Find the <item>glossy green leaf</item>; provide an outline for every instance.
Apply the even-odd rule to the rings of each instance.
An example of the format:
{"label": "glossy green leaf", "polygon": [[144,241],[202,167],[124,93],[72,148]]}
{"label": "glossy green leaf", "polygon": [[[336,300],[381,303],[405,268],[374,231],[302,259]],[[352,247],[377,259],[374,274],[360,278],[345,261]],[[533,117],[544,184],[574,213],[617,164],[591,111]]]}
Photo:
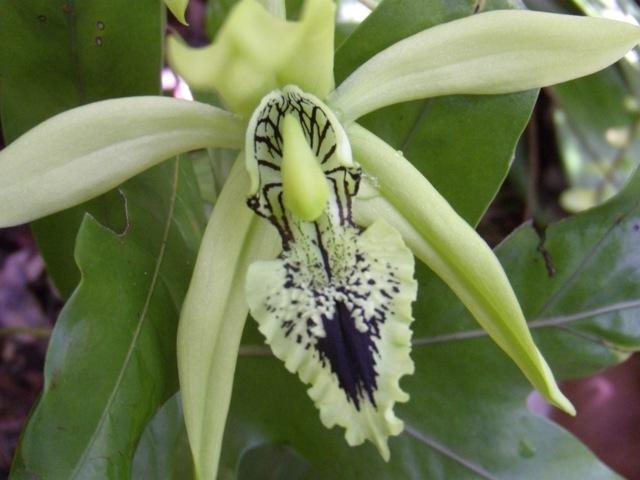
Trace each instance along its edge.
{"label": "glossy green leaf", "polygon": [[501,11],[479,13],[470,17],[440,25],[411,36],[379,53],[360,67],[341,83],[328,99],[329,104],[342,112],[342,118],[347,122],[382,107],[410,100],[456,94],[496,94],[516,92],[555,84],[595,72],[615,62],[640,41],[640,28],[630,24],[605,19],[558,15],[526,11]]}
{"label": "glossy green leaf", "polygon": [[[107,98],[156,94],[160,92],[160,71],[162,64],[163,11],[159,0],[96,0],[90,1],[31,2],[0,1],[0,77],[0,113],[4,137],[7,143],[51,116],[74,107]],[[105,199],[100,199],[34,223],[32,227],[54,282],[64,296],[68,297],[79,281],[79,272],[73,257],[75,238],[85,211],[89,211],[103,223],[117,229],[121,226],[123,218],[109,214],[118,195],[113,194]]]}
{"label": "glossy green leaf", "polygon": [[[287,444],[308,461],[318,478],[337,479],[362,478],[496,479],[513,478],[611,479],[619,478],[569,433],[526,408],[530,387],[507,357],[503,355],[439,281],[421,278],[421,292],[414,310],[416,314],[414,352],[417,373],[404,382],[412,399],[399,410],[407,425],[404,435],[391,442],[391,463],[381,462],[373,447],[346,448],[338,430],[326,431],[313,416],[313,406],[305,402],[306,392],[271,356],[256,345],[260,338],[254,330],[247,332],[239,363],[221,470],[230,476],[235,470],[238,456],[248,445]],[[584,376],[620,361],[632,350],[640,350],[640,258],[636,252],[640,226],[640,177],[638,173],[622,195],[605,205],[552,226],[546,232],[545,246],[557,272],[550,277],[539,247],[540,238],[530,225],[521,226],[496,251],[514,285],[539,346],[561,378]]]}
{"label": "glossy green leaf", "polygon": [[[134,480],[189,480],[193,478],[192,459],[184,422],[180,395],[176,393],[157,413],[147,427],[138,445],[131,477]],[[238,463],[237,474],[232,477],[241,480],[267,479],[272,480],[309,480],[314,477],[308,462],[290,447],[278,444],[267,444],[249,448],[243,453]]]}
{"label": "glossy green leaf", "polygon": [[0,203],[4,206],[0,216],[0,227],[21,224],[65,209],[102,194],[150,167],[174,155],[206,147],[240,147],[244,139],[243,120],[220,109],[199,103],[160,97],[149,96],[107,100],[76,108],[49,119],[26,133],[0,152]]}
{"label": "glossy green leaf", "polygon": [[[429,180],[463,218],[473,225],[477,223],[496,193],[507,173],[517,141],[527,122],[537,94],[533,91],[519,94],[487,96],[460,96],[435,98],[388,107],[363,118],[361,123],[404,154]],[[472,0],[384,0],[336,52],[336,78],[338,83],[361,64],[383,49],[403,38],[439,23],[472,14],[480,4]],[[518,3],[506,0],[489,0],[482,3],[484,9],[511,8]]]}
{"label": "glossy green leaf", "polygon": [[[549,93],[554,106],[554,119],[562,158],[570,189],[564,192],[561,198],[562,207],[570,211],[584,210],[602,202],[622,188],[640,160],[640,142],[638,138],[640,127],[640,114],[629,108],[629,102],[634,103],[634,99],[618,70],[613,67],[594,75],[556,86]],[[584,201],[579,204],[575,201],[581,191],[584,195]]]}
{"label": "glossy green leaf", "polygon": [[246,206],[245,199],[249,186],[249,178],[241,157],[236,162],[223,188],[204,235],[180,318],[177,355],[186,426],[194,458],[196,477],[202,480],[216,477],[221,444],[233,382],[238,348],[248,310],[244,290],[246,274],[249,264],[258,259],[275,257],[279,246],[276,230],[258,217]]}
{"label": "glossy green leaf", "polygon": [[132,480],[189,480],[193,478],[192,458],[183,417],[183,412],[179,392],[169,399],[155,415],[149,423],[140,439],[135,454],[131,475]]}
{"label": "glossy green leaf", "polygon": [[82,275],[80,285],[62,311],[50,341],[45,368],[45,382],[42,394],[24,430],[13,471],[16,478],[126,478],[129,474],[137,440],[154,413],[177,389],[177,380],[175,336],[179,311],[192,270],[204,223],[202,206],[190,163],[171,160],[124,184],[120,190],[126,201],[127,226],[123,232],[112,232],[91,217],[85,217],[78,235],[76,256]]}

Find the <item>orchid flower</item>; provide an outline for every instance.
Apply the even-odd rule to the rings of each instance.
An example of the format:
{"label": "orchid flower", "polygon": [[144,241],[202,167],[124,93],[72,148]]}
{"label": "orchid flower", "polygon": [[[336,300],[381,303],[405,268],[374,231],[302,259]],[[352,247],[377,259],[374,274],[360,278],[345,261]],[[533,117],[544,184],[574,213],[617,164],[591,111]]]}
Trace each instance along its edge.
{"label": "orchid flower", "polygon": [[[411,356],[411,304],[418,294],[414,276],[414,254],[447,283],[482,326],[547,400],[573,415],[573,406],[561,393],[548,366],[533,341],[517,299],[502,268],[490,248],[402,154],[356,123],[357,118],[387,105],[429,97],[458,94],[501,94],[542,87],[592,73],[613,63],[640,41],[640,28],[610,20],[518,11],[493,11],[439,25],[402,40],[369,59],[335,89],[333,73],[334,6],[331,0],[307,0],[300,21],[285,21],[282,2],[240,0],[212,45],[194,50],[172,36],[167,50],[173,67],[195,88],[215,90],[229,110],[198,103],[155,96],[107,100],[70,110],[41,123],[0,152],[0,227],[22,223],[68,208],[110,190],[127,179],[176,154],[203,148],[232,148],[240,151],[210,217],[181,314],[178,336],[178,363],[186,423],[198,478],[215,478],[242,331],[250,310],[274,355],[304,382],[325,426],[343,426],[349,446],[371,441],[385,460],[389,458],[388,438],[404,430],[394,411],[394,404],[410,398],[399,386],[400,378],[415,371]],[[186,0],[168,2],[183,22]]]}

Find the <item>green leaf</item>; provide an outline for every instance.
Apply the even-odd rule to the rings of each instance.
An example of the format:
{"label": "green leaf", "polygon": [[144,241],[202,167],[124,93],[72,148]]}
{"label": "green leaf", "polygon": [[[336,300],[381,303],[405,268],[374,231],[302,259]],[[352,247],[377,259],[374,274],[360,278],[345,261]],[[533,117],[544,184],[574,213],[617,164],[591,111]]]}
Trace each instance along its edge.
{"label": "green leaf", "polygon": [[191,452],[189,446],[179,393],[169,399],[155,415],[146,428],[136,449],[131,476],[135,480],[188,480],[193,478],[193,472]]}
{"label": "green leaf", "polygon": [[[430,181],[462,217],[472,224],[476,224],[495,195],[507,173],[517,141],[527,122],[537,95],[536,91],[517,94],[494,96],[461,96],[437,98],[388,107],[363,118],[361,123],[404,154]],[[437,24],[472,14],[479,3],[472,0],[414,0],[410,2],[403,0],[384,0],[347,40],[336,54],[335,68],[337,84],[360,65],[381,50],[401,39]],[[512,2],[501,0],[488,0],[484,8],[512,8]]]}
{"label": "green leaf", "polygon": [[[640,125],[640,113],[629,110],[628,101],[634,102],[633,96],[617,69],[613,67],[596,74],[554,87],[550,92],[554,105],[554,121],[558,135],[560,152],[571,189],[562,193],[561,202],[568,211],[584,210],[602,202],[620,190],[631,175],[640,158],[640,142],[638,136]],[[586,202],[577,203],[580,192],[584,194]]]}
{"label": "green leaf", "polygon": [[[188,480],[193,478],[193,471],[191,453],[185,427],[180,395],[176,394],[161,408],[148,425],[137,448],[131,478],[135,480]],[[268,479],[273,480],[310,480],[311,467],[307,461],[293,450],[285,445],[259,445],[245,451],[240,458],[236,478],[242,480]]]}
{"label": "green leaf", "polygon": [[176,351],[175,342],[178,315],[192,270],[204,223],[203,212],[197,185],[188,161],[171,160],[122,185],[120,190],[126,200],[127,226],[124,232],[112,232],[91,217],[86,217],[78,234],[76,256],[82,275],[80,285],[63,309],[52,335],[45,366],[45,383],[41,397],[24,430],[13,473],[17,479],[33,475],[44,478],[126,478],[129,474],[137,440],[157,408],[173,394],[177,387]]}
{"label": "green leaf", "polygon": [[[327,432],[313,414],[313,407],[306,399],[305,389],[260,347],[244,345],[238,367],[221,469],[228,474],[235,472],[237,457],[249,445],[285,443],[304,457],[321,478],[423,478],[436,479],[517,478],[610,479],[619,478],[598,460],[587,448],[557,425],[531,412],[526,406],[530,388],[517,370],[489,340],[485,332],[476,328],[470,316],[441,282],[428,279],[422,283],[416,311],[414,350],[416,374],[405,381],[412,400],[399,410],[408,427],[402,436],[391,442],[391,462],[387,464],[377,459],[373,447],[346,448],[337,429]],[[539,248],[540,239],[531,225],[523,225],[496,250],[517,291],[537,341],[554,370],[562,378],[588,375],[624,359],[630,350],[640,350],[640,263],[637,251],[640,226],[640,176],[639,172],[621,195],[605,205],[547,228],[545,247],[557,273],[551,277]],[[246,332],[245,342],[259,342],[255,330]]]}
{"label": "green leaf", "polygon": [[[154,94],[159,93],[162,56],[163,13],[159,0],[113,0],[77,1],[65,0],[58,2],[34,2],[6,1],[0,2],[0,45],[11,46],[0,49],[0,113],[5,141],[9,143],[37,124],[56,114],[74,107],[106,98]],[[79,274],[73,256],[75,238],[85,211],[89,210],[103,223],[115,229],[121,226],[122,218],[116,214],[114,224],[110,224],[111,217],[102,213],[110,211],[116,194],[109,198],[96,201],[35,223],[32,227],[54,282],[64,296],[69,296],[79,280]]]}

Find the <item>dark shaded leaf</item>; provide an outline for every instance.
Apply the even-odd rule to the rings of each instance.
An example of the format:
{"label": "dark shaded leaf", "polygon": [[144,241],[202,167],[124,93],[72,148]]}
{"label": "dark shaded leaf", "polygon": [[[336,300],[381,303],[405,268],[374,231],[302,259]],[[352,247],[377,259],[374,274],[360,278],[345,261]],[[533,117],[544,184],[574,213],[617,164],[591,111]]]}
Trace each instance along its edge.
{"label": "dark shaded leaf", "polygon": [[[107,98],[158,93],[162,58],[161,50],[163,11],[159,0],[142,0],[134,2],[123,0],[69,0],[57,2],[28,2],[9,0],[0,3],[0,44],[6,47],[0,49],[0,112],[5,140],[8,144],[29,129],[53,115],[77,106]],[[122,204],[116,193],[34,223],[33,228],[50,273],[62,295],[68,297],[77,284],[80,276],[73,257],[75,237],[85,211],[89,211],[104,224],[116,230],[121,229],[124,223]]]}
{"label": "dark shaded leaf", "polygon": [[640,143],[637,138],[640,127],[640,115],[629,110],[625,103],[634,98],[616,67],[611,67],[596,74],[557,86],[549,90],[555,106],[554,119],[558,135],[560,151],[571,190],[566,191],[562,198],[564,207],[570,211],[577,211],[599,204],[619,191],[633,172],[640,159]]}
{"label": "dark shaded leaf", "polygon": [[180,394],[176,394],[167,401],[148,424],[140,440],[135,454],[131,478],[137,480],[188,480],[193,478],[193,467],[180,398]]}
{"label": "dark shaded leaf", "polygon": [[85,218],[78,234],[76,257],[82,273],[81,283],[63,309],[52,337],[46,362],[44,392],[24,432],[14,472],[17,479],[32,474],[45,478],[119,478],[128,476],[136,444],[149,419],[177,388],[177,374],[175,362],[175,336],[180,306],[189,281],[204,222],[198,188],[189,162],[171,160],[122,185],[121,190],[127,201],[127,230],[121,234],[111,231],[90,217]]}

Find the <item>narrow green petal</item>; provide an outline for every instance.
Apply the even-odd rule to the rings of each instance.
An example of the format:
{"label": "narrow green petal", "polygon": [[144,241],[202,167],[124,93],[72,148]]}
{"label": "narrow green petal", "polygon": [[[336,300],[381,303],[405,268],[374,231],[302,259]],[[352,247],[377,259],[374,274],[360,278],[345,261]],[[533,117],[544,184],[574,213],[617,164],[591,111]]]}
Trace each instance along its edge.
{"label": "narrow green petal", "polygon": [[178,331],[178,366],[186,426],[198,479],[216,479],[223,434],[227,416],[240,340],[248,310],[245,298],[244,287],[248,266],[257,259],[275,257],[280,244],[273,228],[256,217],[246,206],[245,192],[248,188],[248,179],[242,160],[238,158],[224,186],[206,230],[186,298],[182,309]]}
{"label": "narrow green petal", "polygon": [[64,112],[44,122],[26,133],[0,152],[0,228],[30,221],[81,203],[113,188],[129,178],[170,157],[191,150],[208,147],[240,148],[244,137],[243,123],[240,118],[216,108],[202,104],[160,97],[135,97],[102,101]]}
{"label": "narrow green petal", "polygon": [[188,24],[185,18],[185,15],[189,0],[164,0],[166,6],[177,19],[184,25],[188,25]]}
{"label": "narrow green petal", "polygon": [[615,62],[640,41],[640,28],[630,24],[601,18],[591,18],[526,11],[505,10],[482,13],[434,27],[407,38],[382,51],[364,64],[348,77],[329,98],[329,104],[342,112],[343,121],[354,120],[367,113],[392,104],[423,98],[457,94],[501,94],[548,86],[595,72]]}
{"label": "narrow green petal", "polygon": [[169,37],[167,48],[169,62],[176,72],[185,79],[190,86],[196,89],[217,91],[231,110],[248,117],[258,104],[261,98],[276,88],[292,84],[300,86],[307,91],[323,97],[333,89],[333,48],[334,6],[331,0],[307,0],[300,22],[288,22],[271,14],[257,0],[241,0],[234,8],[214,42],[205,48],[191,48],[174,36]]}
{"label": "narrow green petal", "polygon": [[283,64],[278,73],[279,85],[295,84],[305,91],[324,99],[335,87],[333,70],[334,48],[335,6],[331,0],[306,0],[300,22],[297,24],[295,50]]}
{"label": "narrow green petal", "polygon": [[399,230],[413,252],[447,283],[492,338],[514,361],[533,385],[552,403],[569,413],[574,414],[575,409],[559,389],[547,364],[534,343],[517,299],[502,267],[492,251],[476,232],[462,219],[424,177],[401,155],[383,141],[355,123],[347,130],[356,159],[367,173],[377,180],[382,197],[367,200],[364,208],[360,209],[358,218],[366,224],[381,216]]}

